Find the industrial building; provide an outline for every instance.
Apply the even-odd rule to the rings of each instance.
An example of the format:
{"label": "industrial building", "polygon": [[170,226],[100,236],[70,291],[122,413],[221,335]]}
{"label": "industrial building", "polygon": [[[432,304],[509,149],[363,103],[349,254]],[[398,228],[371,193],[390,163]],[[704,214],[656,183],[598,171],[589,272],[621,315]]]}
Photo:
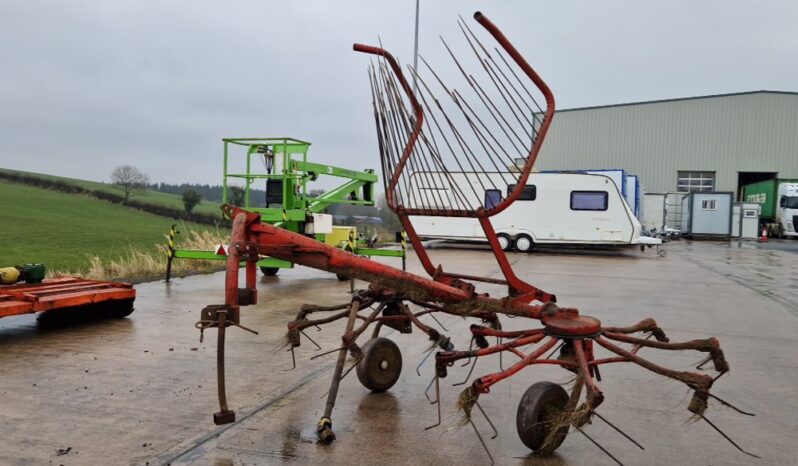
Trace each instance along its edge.
{"label": "industrial building", "polygon": [[536,170],[555,170],[621,168],[638,175],[646,192],[730,191],[739,194],[741,185],[772,178],[798,178],[798,92],[758,91],[630,103],[558,110],[536,164]]}

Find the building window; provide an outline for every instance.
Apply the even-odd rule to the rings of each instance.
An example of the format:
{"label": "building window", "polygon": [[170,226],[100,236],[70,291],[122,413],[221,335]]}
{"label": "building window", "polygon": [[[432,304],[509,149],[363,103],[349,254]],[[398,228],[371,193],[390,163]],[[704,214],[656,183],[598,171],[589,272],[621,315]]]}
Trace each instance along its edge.
{"label": "building window", "polygon": [[608,207],[608,193],[605,191],[571,191],[570,206],[571,210],[602,211],[606,211]]}
{"label": "building window", "polygon": [[706,199],[702,200],[702,205],[701,209],[704,210],[716,210],[716,200],[714,199]]}
{"label": "building window", "polygon": [[[525,185],[520,195],[516,200],[523,201],[532,201],[536,199],[536,185]],[[515,183],[507,186],[507,197],[514,191],[516,186]]]}
{"label": "building window", "polygon": [[715,190],[715,172],[699,171],[679,171],[677,181],[677,191],[682,192],[688,192],[711,191]]}

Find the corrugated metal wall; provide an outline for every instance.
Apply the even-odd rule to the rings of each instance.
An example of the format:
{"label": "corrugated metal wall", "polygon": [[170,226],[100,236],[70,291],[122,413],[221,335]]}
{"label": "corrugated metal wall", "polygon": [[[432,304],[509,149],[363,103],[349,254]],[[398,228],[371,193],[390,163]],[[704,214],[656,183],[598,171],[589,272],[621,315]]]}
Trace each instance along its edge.
{"label": "corrugated metal wall", "polygon": [[738,172],[778,172],[780,178],[798,177],[798,93],[755,92],[742,94],[558,111],[537,162],[536,169],[579,169],[622,168],[640,177],[646,192],[661,192],[676,191],[677,171],[716,171],[716,191],[737,191]]}

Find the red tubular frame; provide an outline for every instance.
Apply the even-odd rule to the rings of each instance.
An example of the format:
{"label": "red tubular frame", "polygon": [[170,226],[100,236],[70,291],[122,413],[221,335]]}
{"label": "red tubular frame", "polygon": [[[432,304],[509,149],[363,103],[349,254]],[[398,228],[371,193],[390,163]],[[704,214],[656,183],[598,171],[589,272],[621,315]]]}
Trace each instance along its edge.
{"label": "red tubular frame", "polygon": [[[294,263],[359,279],[411,296],[415,299],[438,302],[463,310],[458,314],[478,316],[480,312],[497,312],[537,319],[541,319],[544,308],[549,314],[562,310],[552,303],[541,305],[530,305],[519,300],[494,298],[442,282],[421,277],[356,255],[319,242],[314,239],[265,223],[260,223],[260,215],[232,206],[225,206],[226,214],[234,219],[233,224],[232,242],[227,263],[226,290],[226,305],[238,308],[239,278],[238,265],[242,259],[247,261],[248,272],[251,263],[253,267],[257,260],[254,253],[290,261]],[[255,282],[247,272],[247,288],[254,294]],[[246,254],[242,254],[241,250],[245,245],[251,250]],[[577,313],[576,309],[568,309],[568,313]]]}

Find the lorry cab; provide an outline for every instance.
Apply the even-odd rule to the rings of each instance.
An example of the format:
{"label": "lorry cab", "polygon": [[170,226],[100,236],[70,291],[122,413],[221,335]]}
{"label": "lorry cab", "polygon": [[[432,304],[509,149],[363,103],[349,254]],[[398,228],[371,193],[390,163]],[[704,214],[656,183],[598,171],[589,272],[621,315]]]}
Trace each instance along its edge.
{"label": "lorry cab", "polygon": [[791,237],[798,237],[798,183],[781,183],[778,189],[778,204],[776,216],[776,221],[780,227],[780,231],[784,236]]}

